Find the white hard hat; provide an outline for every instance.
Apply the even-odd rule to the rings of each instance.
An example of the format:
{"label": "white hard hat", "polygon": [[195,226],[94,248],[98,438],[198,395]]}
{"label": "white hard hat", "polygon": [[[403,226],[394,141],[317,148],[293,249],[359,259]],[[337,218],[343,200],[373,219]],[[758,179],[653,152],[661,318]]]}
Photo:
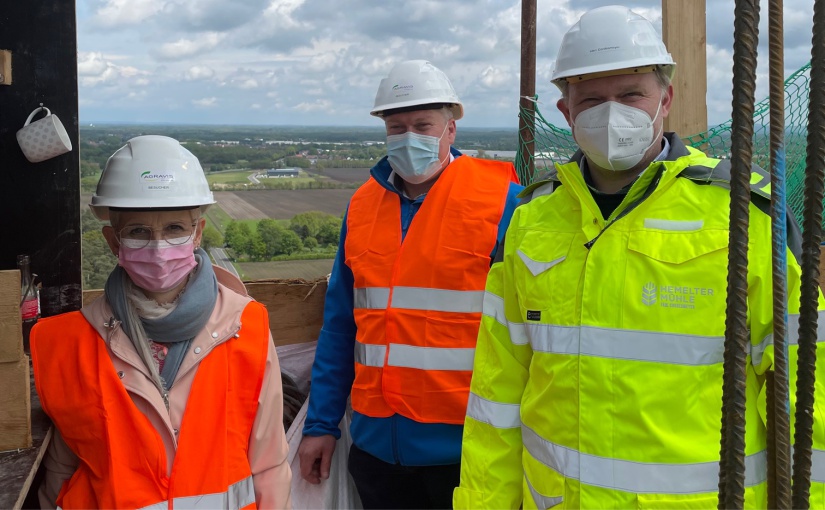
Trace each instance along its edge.
{"label": "white hard hat", "polygon": [[90,206],[95,216],[104,221],[109,220],[109,207],[130,209],[199,207],[203,210],[215,201],[198,159],[176,140],[165,136],[146,135],[132,138],[109,158],[91,200]]}
{"label": "white hard hat", "polygon": [[608,75],[614,71],[628,70],[627,74],[634,72],[648,72],[660,66],[672,77],[676,64],[650,21],[626,7],[613,5],[593,9],[585,13],[573,27],[564,35],[555,63],[551,80],[558,85],[560,80],[601,73]]}
{"label": "white hard hat", "polygon": [[410,60],[395,65],[391,70],[388,76],[381,81],[375,98],[374,107],[369,114],[383,118],[385,110],[405,109],[413,110],[415,106],[436,105],[450,106],[456,121],[463,116],[463,106],[456,93],[450,81],[442,71],[426,60]]}

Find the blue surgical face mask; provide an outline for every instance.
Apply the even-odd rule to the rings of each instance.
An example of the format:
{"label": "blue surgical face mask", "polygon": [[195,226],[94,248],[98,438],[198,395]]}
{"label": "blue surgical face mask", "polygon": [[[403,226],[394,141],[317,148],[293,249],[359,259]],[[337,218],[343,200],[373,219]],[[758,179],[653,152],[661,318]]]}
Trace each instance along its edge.
{"label": "blue surgical face mask", "polygon": [[[395,172],[405,181],[411,184],[419,184],[425,182],[431,178],[441,169],[443,161],[439,159],[439,153],[440,141],[447,129],[446,125],[441,137],[437,137],[408,132],[403,134],[387,136],[387,143],[388,161]],[[446,159],[450,157],[448,152]]]}

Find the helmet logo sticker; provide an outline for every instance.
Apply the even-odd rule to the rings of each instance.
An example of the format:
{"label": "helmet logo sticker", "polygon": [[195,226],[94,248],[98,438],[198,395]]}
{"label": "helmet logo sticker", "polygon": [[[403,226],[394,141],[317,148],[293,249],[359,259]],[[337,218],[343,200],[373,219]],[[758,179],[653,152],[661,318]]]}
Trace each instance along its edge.
{"label": "helmet logo sticker", "polygon": [[406,97],[404,96],[409,96],[412,91],[413,93],[414,85],[411,84],[407,85],[402,85],[396,84],[391,88],[395,98]]}
{"label": "helmet logo sticker", "polygon": [[171,189],[171,183],[175,181],[174,174],[168,173],[154,173],[150,171],[147,171],[140,174],[140,179],[143,189],[155,191],[156,190],[167,190]]}

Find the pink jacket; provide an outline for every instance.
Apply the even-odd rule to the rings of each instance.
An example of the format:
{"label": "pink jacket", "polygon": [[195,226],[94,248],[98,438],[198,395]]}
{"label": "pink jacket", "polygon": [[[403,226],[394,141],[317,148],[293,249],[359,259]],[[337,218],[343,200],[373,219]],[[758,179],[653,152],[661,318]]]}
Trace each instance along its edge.
{"label": "pink jacket", "polygon": [[[190,390],[200,360],[215,346],[227,340],[240,326],[240,317],[247,303],[251,301],[242,282],[223,269],[214,266],[219,285],[216,304],[207,325],[193,340],[190,351],[200,347],[202,353],[197,358],[190,352],[181,364],[177,377],[169,393],[169,411],[167,411],[161,395],[149,378],[149,373],[132,344],[121,328],[110,330],[104,325],[112,316],[111,308],[103,296],[82,309],[83,315],[107,342],[109,353],[116,370],[124,373],[122,380],[134,403],[153,425],[163,440],[168,461],[166,474],[170,473],[177,446],[177,436]],[[283,398],[279,365],[273,342],[270,342],[264,379],[259,399],[259,407],[250,438],[248,454],[258,508],[291,508],[290,492],[291,472],[287,459],[288,449],[282,420],[283,410]],[[45,478],[38,492],[41,508],[55,509],[57,496],[64,482],[71,478],[78,464],[78,459],[56,430],[44,458]]]}

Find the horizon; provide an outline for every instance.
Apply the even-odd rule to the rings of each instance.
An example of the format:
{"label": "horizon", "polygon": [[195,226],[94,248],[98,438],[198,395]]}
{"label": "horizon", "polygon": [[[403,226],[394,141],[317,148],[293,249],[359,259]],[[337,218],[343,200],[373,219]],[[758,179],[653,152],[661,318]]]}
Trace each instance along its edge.
{"label": "horizon", "polygon": [[[384,125],[331,124],[327,125],[319,124],[242,124],[220,123],[199,123],[151,121],[142,122],[126,121],[88,121],[84,120],[78,122],[78,128],[87,128],[92,127],[97,128],[111,126],[115,127],[122,126],[136,127],[143,126],[186,127],[198,127],[211,128],[226,127],[259,129],[264,128],[285,129],[294,128],[331,129],[358,129],[375,130],[384,132]],[[518,126],[502,126],[496,127],[474,126],[468,126],[456,123],[459,129],[467,129],[483,131],[503,131],[518,130]]]}

